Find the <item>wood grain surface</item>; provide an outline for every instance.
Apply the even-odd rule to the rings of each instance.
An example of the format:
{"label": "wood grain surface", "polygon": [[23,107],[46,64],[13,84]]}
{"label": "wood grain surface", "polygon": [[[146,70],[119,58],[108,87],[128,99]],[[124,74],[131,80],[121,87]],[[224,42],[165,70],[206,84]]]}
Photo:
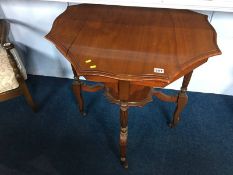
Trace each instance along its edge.
{"label": "wood grain surface", "polygon": [[[207,20],[207,16],[186,10],[163,9],[127,7],[99,5],[82,4],[70,7],[56,19],[51,30],[46,38],[53,42],[56,46],[72,64],[79,75],[92,75],[120,80],[136,81],[140,83],[142,81],[149,81],[158,82],[159,86],[164,86],[180,77],[207,61],[210,56],[217,55],[221,53],[216,43],[216,32]],[[164,73],[155,73],[154,68],[164,69]],[[88,60],[92,62],[87,63]]]}

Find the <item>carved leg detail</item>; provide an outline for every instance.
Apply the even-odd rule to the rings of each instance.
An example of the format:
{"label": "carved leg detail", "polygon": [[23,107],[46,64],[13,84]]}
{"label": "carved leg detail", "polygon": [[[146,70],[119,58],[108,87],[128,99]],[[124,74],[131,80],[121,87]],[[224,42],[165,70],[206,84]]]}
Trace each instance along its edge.
{"label": "carved leg detail", "polygon": [[79,106],[79,110],[81,114],[81,115],[85,116],[86,114],[84,111],[84,103],[83,98],[81,92],[81,82],[77,76],[75,76],[74,81],[72,85],[73,93],[75,94],[76,98],[77,101]]}
{"label": "carved leg detail", "polygon": [[187,103],[188,99],[188,97],[186,93],[188,85],[190,81],[192,74],[193,71],[190,72],[184,76],[184,77],[181,89],[177,98],[177,105],[174,113],[173,118],[170,124],[169,123],[169,127],[174,128],[178,123],[180,119],[180,115],[183,109]]}
{"label": "carved leg detail", "polygon": [[128,109],[127,105],[121,105],[120,110],[120,122],[121,126],[120,133],[120,158],[121,164],[122,164],[124,168],[128,168],[128,163],[126,159],[126,152],[128,132],[128,112],[127,107]]}

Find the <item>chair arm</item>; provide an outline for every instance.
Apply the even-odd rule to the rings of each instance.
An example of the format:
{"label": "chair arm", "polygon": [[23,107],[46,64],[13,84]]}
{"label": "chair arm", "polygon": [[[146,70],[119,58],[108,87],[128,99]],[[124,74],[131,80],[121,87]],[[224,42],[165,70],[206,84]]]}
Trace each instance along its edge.
{"label": "chair arm", "polygon": [[9,23],[4,19],[0,19],[0,44],[3,45],[8,39],[9,27],[10,29]]}
{"label": "chair arm", "polygon": [[13,44],[9,42],[3,44],[3,48],[8,51],[9,51],[14,48],[14,44]]}
{"label": "chair arm", "polygon": [[27,75],[26,70],[18,53],[14,46],[15,45],[9,42],[5,43],[4,42],[3,46],[6,50],[8,54],[12,55],[13,59],[16,61],[18,69],[19,69],[21,74],[25,80],[27,79]]}

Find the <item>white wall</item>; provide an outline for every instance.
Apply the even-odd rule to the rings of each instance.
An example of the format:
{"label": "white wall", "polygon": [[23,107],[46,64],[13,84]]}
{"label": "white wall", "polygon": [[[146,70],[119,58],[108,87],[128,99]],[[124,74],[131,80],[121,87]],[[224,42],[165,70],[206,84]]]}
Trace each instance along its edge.
{"label": "white wall", "polygon": [[39,0],[42,1],[49,1],[70,2],[88,3],[97,4],[117,5],[126,6],[130,6],[149,7],[170,8],[185,9],[189,9],[215,11],[233,12],[233,1],[231,0],[142,0],[93,0]]}
{"label": "white wall", "polygon": [[[222,52],[222,55],[213,57],[209,59],[207,63],[194,70],[193,76],[188,89],[191,91],[205,92],[230,95],[233,95],[233,13],[214,12],[209,16],[212,16],[211,20],[211,24],[213,25],[216,30],[218,34],[218,44]],[[182,81],[180,80],[168,86],[168,88],[178,88]]]}
{"label": "white wall", "polygon": [[[24,57],[24,62],[29,74],[40,75],[72,78],[73,76],[70,65],[50,42],[43,38],[49,31],[55,18],[66,9],[67,3],[57,2],[47,2],[20,0],[22,1],[12,0],[1,0],[1,7],[7,19],[9,19],[12,23],[12,32],[14,40],[19,48],[19,49]],[[207,12],[201,11],[201,13],[205,13],[209,15],[209,20],[211,20],[211,24],[216,28],[218,35],[218,44],[223,53],[223,55],[210,58],[208,62],[195,70],[189,87],[189,91],[207,92],[221,94],[233,95],[233,17],[233,13],[215,12]],[[179,89],[181,85],[181,80],[180,80],[168,86],[167,88]]]}
{"label": "white wall", "polygon": [[66,3],[48,2],[31,1],[23,0],[19,1],[15,0],[6,0],[1,2],[1,7],[6,17],[11,23],[11,32],[13,36],[13,40],[21,52],[21,55],[23,55],[24,62],[26,67],[29,74],[50,76],[65,77],[73,77],[70,67],[70,65],[50,42],[47,41],[44,37],[48,32],[51,28],[53,22],[56,17],[66,9],[67,5]]}

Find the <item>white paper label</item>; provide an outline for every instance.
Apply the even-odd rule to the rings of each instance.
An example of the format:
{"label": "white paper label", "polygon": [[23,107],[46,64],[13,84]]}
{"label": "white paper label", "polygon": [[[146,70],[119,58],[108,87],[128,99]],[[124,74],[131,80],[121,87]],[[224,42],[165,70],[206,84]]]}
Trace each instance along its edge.
{"label": "white paper label", "polygon": [[155,73],[164,74],[164,69],[160,68],[154,68],[154,71]]}

